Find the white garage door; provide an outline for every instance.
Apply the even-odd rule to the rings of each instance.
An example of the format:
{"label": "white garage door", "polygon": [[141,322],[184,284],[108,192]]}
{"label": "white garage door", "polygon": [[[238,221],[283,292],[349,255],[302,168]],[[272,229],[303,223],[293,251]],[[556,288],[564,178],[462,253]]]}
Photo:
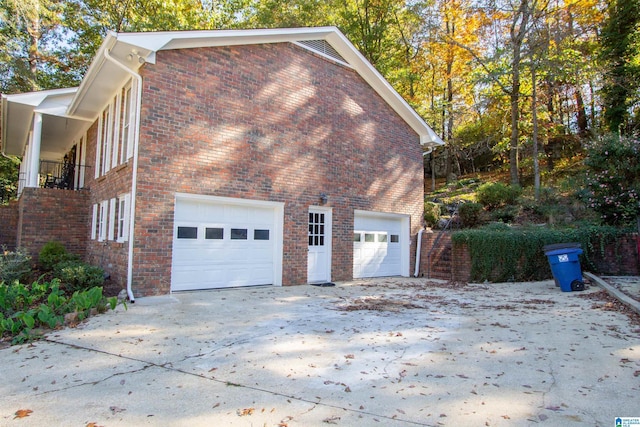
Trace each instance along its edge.
{"label": "white garage door", "polygon": [[279,203],[212,197],[183,195],[176,198],[174,225],[171,290],[176,291],[273,284],[280,285],[282,274],[282,237],[283,205]]}
{"label": "white garage door", "polygon": [[408,276],[409,258],[408,244],[409,226],[409,217],[404,215],[384,214],[372,212],[356,211],[354,222],[354,278],[360,278],[390,276]]}

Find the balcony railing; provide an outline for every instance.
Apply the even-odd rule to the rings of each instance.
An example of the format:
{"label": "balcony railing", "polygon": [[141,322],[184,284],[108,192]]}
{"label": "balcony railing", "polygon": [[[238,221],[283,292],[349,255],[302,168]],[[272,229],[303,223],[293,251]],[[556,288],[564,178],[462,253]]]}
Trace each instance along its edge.
{"label": "balcony railing", "polygon": [[43,188],[53,188],[75,190],[80,189],[84,187],[84,177],[87,166],[83,165],[77,165],[67,162],[58,162],[41,160],[39,172],[39,185]]}

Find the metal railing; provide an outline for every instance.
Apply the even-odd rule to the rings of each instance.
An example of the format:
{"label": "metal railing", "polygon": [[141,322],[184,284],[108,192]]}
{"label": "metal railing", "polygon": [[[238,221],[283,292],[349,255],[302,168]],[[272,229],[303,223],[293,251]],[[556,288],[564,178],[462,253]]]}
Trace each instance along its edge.
{"label": "metal railing", "polygon": [[39,176],[39,186],[43,188],[53,188],[75,190],[83,188],[83,180],[79,179],[81,173],[83,175],[88,166],[82,165],[77,165],[67,162],[58,162],[43,160],[40,161]]}

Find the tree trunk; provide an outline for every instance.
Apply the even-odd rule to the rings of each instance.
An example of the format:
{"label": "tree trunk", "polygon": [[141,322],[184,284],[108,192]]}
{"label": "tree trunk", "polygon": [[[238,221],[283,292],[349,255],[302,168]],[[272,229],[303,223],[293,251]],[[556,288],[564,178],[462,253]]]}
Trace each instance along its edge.
{"label": "tree trunk", "polygon": [[517,12],[514,16],[510,31],[511,44],[513,49],[512,68],[512,84],[510,96],[511,108],[511,131],[509,157],[510,159],[510,176],[512,185],[519,185],[518,147],[519,143],[519,116],[520,82],[520,72],[522,47],[528,28],[528,24],[531,12],[529,5],[529,0],[522,0]]}
{"label": "tree trunk", "polygon": [[36,13],[36,17],[31,20],[28,25],[29,42],[28,57],[30,76],[30,85],[32,91],[36,91],[39,89],[37,81],[38,50],[40,34],[39,23],[39,18]]}
{"label": "tree trunk", "polygon": [[574,88],[576,101],[577,111],[577,123],[579,134],[582,138],[588,134],[588,123],[587,116],[583,99],[580,89],[577,87]]}
{"label": "tree trunk", "polygon": [[534,179],[534,188],[535,200],[539,202],[540,192],[540,174],[538,158],[538,130],[537,107],[537,81],[535,65],[531,67],[532,81],[532,118],[533,130],[532,135],[533,151],[532,155],[533,157]]}

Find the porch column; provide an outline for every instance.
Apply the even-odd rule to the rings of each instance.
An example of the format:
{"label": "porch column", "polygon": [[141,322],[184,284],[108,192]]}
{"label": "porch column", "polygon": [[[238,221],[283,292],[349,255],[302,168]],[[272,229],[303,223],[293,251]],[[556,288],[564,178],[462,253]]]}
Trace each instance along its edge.
{"label": "porch column", "polygon": [[40,165],[40,155],[42,131],[42,114],[35,111],[33,121],[33,128],[30,149],[29,163],[27,175],[27,187],[36,188],[39,186],[38,178]]}

